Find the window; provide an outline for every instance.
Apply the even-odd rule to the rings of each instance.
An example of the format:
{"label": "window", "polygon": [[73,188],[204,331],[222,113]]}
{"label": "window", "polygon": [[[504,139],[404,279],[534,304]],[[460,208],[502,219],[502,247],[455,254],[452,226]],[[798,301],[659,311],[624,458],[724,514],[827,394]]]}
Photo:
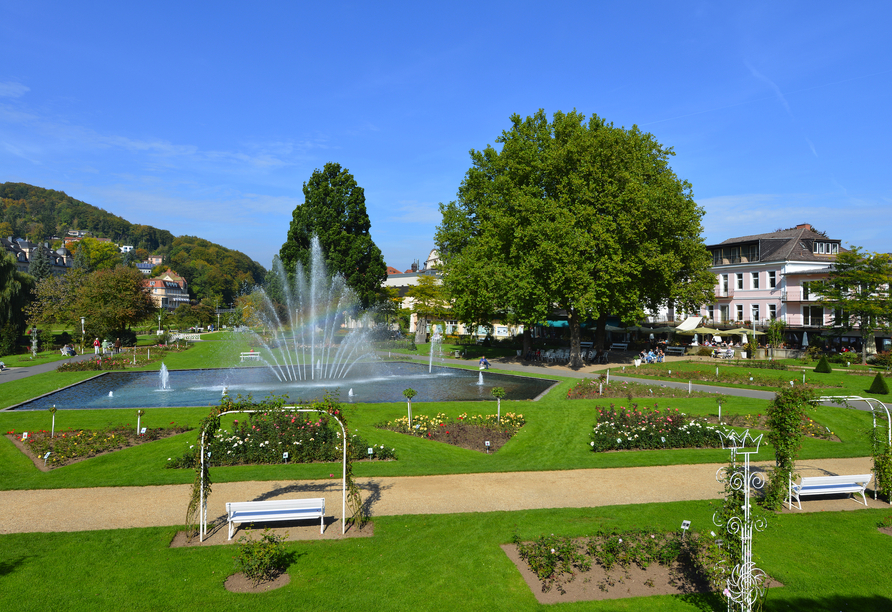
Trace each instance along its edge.
{"label": "window", "polygon": [[744,308],[742,304],[738,304],[740,305],[736,305],[736,320],[738,321],[742,321],[743,319],[743,312]]}
{"label": "window", "polygon": [[760,320],[760,304],[752,304],[751,307],[751,320],[755,322]]}
{"label": "window", "polygon": [[803,306],[803,325],[808,326],[823,326],[824,322],[823,307],[807,306]]}
{"label": "window", "polygon": [[768,274],[768,284],[770,288],[774,288],[777,286],[776,281],[776,272],[774,271],[769,271]]}
{"label": "window", "polygon": [[777,318],[777,308],[776,304],[770,304],[768,305],[768,309],[769,319],[773,320]]}
{"label": "window", "polygon": [[809,299],[809,283],[808,281],[804,281],[801,283],[802,287],[802,300],[805,301]]}
{"label": "window", "polygon": [[759,257],[758,255],[759,251],[758,245],[749,245],[743,248],[744,254],[747,260],[750,262],[758,261]]}
{"label": "window", "polygon": [[721,276],[722,280],[722,296],[728,296],[729,284],[729,277],[726,273]]}
{"label": "window", "polygon": [[722,249],[715,249],[713,252],[713,265],[721,265],[723,262],[723,253]]}
{"label": "window", "polygon": [[738,273],[734,276],[736,276],[736,289],[741,290],[743,289],[743,275],[742,273]]}
{"label": "window", "polygon": [[754,289],[759,289],[759,276],[760,276],[758,272],[755,272],[751,273],[751,288]]}
{"label": "window", "polygon": [[728,305],[720,305],[720,314],[721,322],[726,323],[730,321],[730,313]]}
{"label": "window", "polygon": [[740,247],[731,247],[730,252],[730,263],[740,263],[740,251],[741,251]]}
{"label": "window", "polygon": [[816,240],[813,244],[813,254],[838,254],[839,250],[839,243],[821,242],[817,242]]}

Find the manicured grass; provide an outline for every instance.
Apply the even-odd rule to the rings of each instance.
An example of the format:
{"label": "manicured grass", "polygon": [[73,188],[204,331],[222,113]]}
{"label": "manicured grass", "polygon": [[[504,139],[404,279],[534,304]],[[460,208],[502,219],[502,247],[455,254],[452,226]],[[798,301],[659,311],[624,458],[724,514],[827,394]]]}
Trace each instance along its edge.
{"label": "manicured grass", "polygon": [[[169,549],[174,527],[69,533],[31,533],[0,536],[0,609],[21,611],[222,610],[260,609],[265,610],[544,610],[498,545],[510,542],[515,533],[526,541],[548,533],[564,536],[592,535],[600,527],[645,527],[661,531],[677,530],[682,520],[692,520],[692,529],[708,534],[715,502],[697,502],[467,514],[376,517],[374,537],[324,542],[289,542],[291,584],[281,589],[260,595],[228,593],[221,585],[234,569],[232,546]],[[808,610],[815,612],[846,610],[884,610],[892,606],[892,582],[886,577],[892,558],[892,542],[874,526],[888,511],[862,510],[847,512],[774,516],[767,530],[754,536],[757,565],[786,586],[770,590],[766,610]],[[724,610],[724,602],[715,595],[685,595],[562,604],[561,610],[658,612]]]}
{"label": "manicured grass", "polygon": [[[624,400],[564,400],[572,381],[564,381],[540,401],[502,401],[502,411],[523,414],[528,424],[497,453],[491,455],[375,428],[375,424],[406,415],[406,404],[345,404],[345,413],[349,426],[372,443],[395,448],[399,459],[391,462],[358,462],[353,469],[358,476],[392,476],[670,465],[726,462],[728,453],[719,449],[687,449],[608,453],[592,453],[588,442],[598,406],[626,405]],[[2,489],[148,485],[192,482],[193,471],[164,469],[168,458],[182,455],[197,439],[197,431],[94,458],[46,473],[38,471],[7,439],[0,440],[0,470],[5,474],[0,483]],[[803,439],[801,459],[866,456],[870,454],[867,432],[871,426],[870,413],[836,407],[816,408],[813,418],[830,428],[843,442]],[[334,471],[333,464],[222,467],[213,469],[214,481],[229,481],[325,478]],[[134,410],[76,410],[56,413],[57,431],[137,422]],[[149,408],[141,423],[150,427],[171,423],[196,426],[208,412],[207,408]],[[413,403],[413,414],[456,416],[464,412],[487,414],[495,412],[495,401],[469,402]],[[51,417],[48,411],[0,412],[0,431],[49,430]],[[676,407],[692,416],[718,413],[715,398],[661,399],[659,407]],[[733,397],[723,404],[723,415],[764,413],[768,405],[765,401]],[[765,443],[755,460],[771,461],[773,449]],[[648,397],[635,401],[652,406],[655,402]]]}

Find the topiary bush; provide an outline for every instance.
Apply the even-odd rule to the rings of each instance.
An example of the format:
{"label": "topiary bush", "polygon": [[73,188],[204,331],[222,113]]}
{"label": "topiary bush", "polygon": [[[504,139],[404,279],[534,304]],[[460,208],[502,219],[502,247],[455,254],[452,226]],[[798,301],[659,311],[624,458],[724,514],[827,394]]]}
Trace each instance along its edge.
{"label": "topiary bush", "polygon": [[868,393],[877,394],[881,394],[885,395],[889,394],[889,388],[887,383],[881,372],[878,372],[875,377],[871,386]]}
{"label": "topiary bush", "polygon": [[822,355],[820,360],[817,365],[814,369],[814,372],[819,373],[831,373],[832,369],[825,355]]}

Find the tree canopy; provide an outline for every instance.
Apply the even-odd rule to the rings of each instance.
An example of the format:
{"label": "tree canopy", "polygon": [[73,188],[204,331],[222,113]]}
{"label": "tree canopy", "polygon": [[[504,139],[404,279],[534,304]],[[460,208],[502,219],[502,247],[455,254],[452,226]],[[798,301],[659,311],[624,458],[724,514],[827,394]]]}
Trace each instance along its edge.
{"label": "tree canopy", "polygon": [[418,283],[409,287],[406,296],[412,299],[411,311],[417,315],[416,334],[416,343],[423,342],[428,322],[443,319],[447,314],[449,307],[449,302],[443,289],[435,276],[425,274],[418,277]]}
{"label": "tree canopy", "polygon": [[155,311],[148,288],[141,272],[134,268],[120,266],[114,269],[99,270],[91,273],[76,268],[62,276],[50,276],[38,282],[35,291],[36,298],[27,310],[32,323],[57,323],[78,326],[81,316],[86,319],[88,334],[105,337],[121,331],[143,320]]}
{"label": "tree canopy", "polygon": [[667,162],[674,152],[637,128],[617,128],[596,115],[556,112],[550,122],[542,109],[532,117],[511,116],[511,127],[495,140],[502,150],[489,146],[482,151],[471,150],[472,165],[459,188],[457,201],[440,206],[443,217],[435,238],[443,262],[444,284],[460,319],[474,321],[497,311],[528,325],[544,319],[556,308],[566,310],[571,330],[571,363],[580,364],[580,326],[585,319],[597,321],[597,341],[603,345],[607,315],[616,315],[631,323],[668,302],[693,309],[710,299],[715,280],[709,272],[710,259],[701,238],[702,209],[694,202],[690,184],[677,178]]}
{"label": "tree canopy", "polygon": [[32,291],[35,285],[35,280],[31,275],[23,273],[18,270],[15,257],[11,254],[2,251],[0,255],[0,328],[9,328],[12,335],[20,334],[25,326],[25,309],[32,299]]}
{"label": "tree canopy", "polygon": [[386,266],[380,250],[373,241],[369,233],[371,224],[366,210],[364,192],[347,169],[330,162],[322,170],[316,169],[303,187],[305,202],[295,208],[286,239],[278,255],[288,274],[293,273],[298,262],[305,267],[309,265],[312,235],[318,237],[329,273],[341,273],[349,286],[353,289],[365,308],[378,301],[381,286],[386,277]]}
{"label": "tree canopy", "polygon": [[839,253],[825,281],[818,281],[810,284],[810,290],[820,296],[817,303],[821,306],[833,309],[833,325],[846,332],[859,329],[862,336],[862,362],[866,362],[869,346],[873,344],[874,331],[881,330],[888,331],[892,324],[892,255],[864,252],[860,247],[853,247]]}
{"label": "tree canopy", "polygon": [[43,279],[52,274],[52,265],[49,258],[44,249],[39,246],[35,246],[32,250],[28,269],[28,273],[37,280]]}

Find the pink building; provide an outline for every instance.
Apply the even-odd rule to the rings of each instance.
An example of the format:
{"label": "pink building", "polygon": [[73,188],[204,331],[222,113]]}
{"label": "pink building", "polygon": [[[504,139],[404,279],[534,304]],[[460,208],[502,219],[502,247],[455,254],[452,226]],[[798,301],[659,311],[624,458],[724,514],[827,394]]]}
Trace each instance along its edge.
{"label": "pink building", "polygon": [[705,305],[700,313],[716,323],[739,323],[747,325],[767,326],[772,319],[780,318],[786,323],[789,341],[800,344],[803,332],[820,333],[820,328],[832,324],[832,311],[815,304],[816,296],[809,288],[809,282],[826,279],[827,273],[841,249],[840,240],[831,238],[817,232],[808,224],[801,224],[794,228],[763,234],[731,238],[719,244],[707,246],[713,257],[712,271],[716,276],[715,298],[713,303]]}

